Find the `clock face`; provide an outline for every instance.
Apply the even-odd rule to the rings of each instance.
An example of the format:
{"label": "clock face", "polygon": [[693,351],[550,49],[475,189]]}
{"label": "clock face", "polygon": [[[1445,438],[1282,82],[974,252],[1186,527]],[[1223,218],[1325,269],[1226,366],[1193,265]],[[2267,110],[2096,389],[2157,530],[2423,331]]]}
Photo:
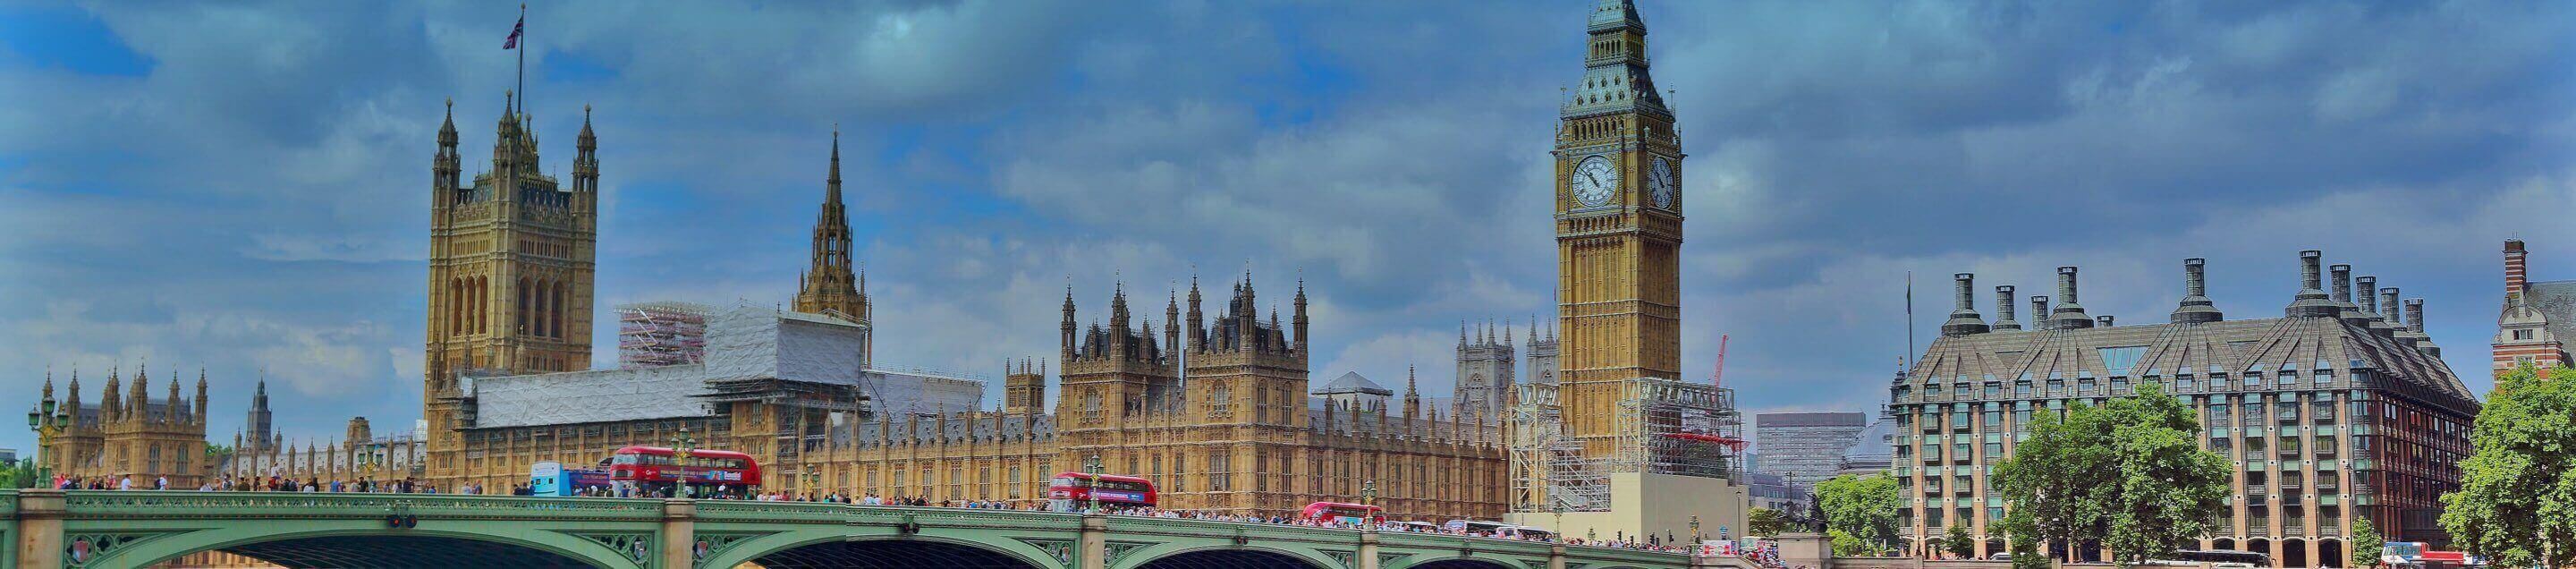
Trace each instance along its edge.
{"label": "clock face", "polygon": [[1657,157],[1648,173],[1651,197],[1656,207],[1668,209],[1672,208],[1677,194],[1677,184],[1671,162],[1665,158]]}
{"label": "clock face", "polygon": [[1569,184],[1574,196],[1581,205],[1588,207],[1596,207],[1606,204],[1610,199],[1619,181],[1619,174],[1616,168],[1603,156],[1596,155],[1583,159],[1574,169]]}

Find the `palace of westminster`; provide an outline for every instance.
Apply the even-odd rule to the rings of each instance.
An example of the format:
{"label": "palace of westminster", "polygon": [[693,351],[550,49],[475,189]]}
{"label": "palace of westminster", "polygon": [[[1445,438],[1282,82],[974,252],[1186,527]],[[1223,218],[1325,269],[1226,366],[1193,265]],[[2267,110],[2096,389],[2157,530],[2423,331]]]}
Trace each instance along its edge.
{"label": "palace of westminster", "polygon": [[[499,119],[489,169],[466,180],[451,101],[432,162],[424,404],[418,432],[380,437],[362,417],[329,442],[292,441],[274,431],[263,381],[230,451],[208,452],[206,381],[201,371],[193,402],[181,401],[172,375],[166,402],[149,400],[150,373],[111,371],[99,402],[85,402],[76,371],[65,399],[77,419],[42,452],[58,475],[168,480],[173,487],[193,487],[223,477],[417,480],[447,491],[475,484],[491,492],[525,481],[533,463],[591,464],[624,445],[684,445],[749,452],[762,463],[764,488],[803,494],[873,494],[943,500],[1038,500],[1053,473],[1098,468],[1153,479],[1166,507],[1283,515],[1314,501],[1358,501],[1364,493],[1403,517],[1499,519],[1512,507],[1507,414],[1527,385],[1559,382],[1559,328],[1564,330],[1566,418],[1611,416],[1575,406],[1611,406],[1622,381],[1678,382],[1679,143],[1672,116],[1646,74],[1645,26],[1628,0],[1605,0],[1590,13],[1584,89],[1565,102],[1558,137],[1559,306],[1557,321],[1515,337],[1512,324],[1461,327],[1456,388],[1446,401],[1425,401],[1409,369],[1401,397],[1353,372],[1311,390],[1308,292],[1296,282],[1285,322],[1247,272],[1220,292],[1197,281],[1166,299],[1159,324],[1122,286],[1086,316],[1068,285],[1055,360],[1008,363],[1000,405],[946,408],[895,407],[878,395],[895,383],[966,382],[877,370],[871,352],[876,332],[863,275],[853,274],[852,234],[843,202],[836,133],[806,268],[791,306],[714,309],[704,317],[703,354],[679,364],[591,369],[601,163],[586,107],[568,187],[541,168],[536,135],[514,100]],[[1607,421],[1569,419],[1560,429],[1589,455],[1609,456],[1616,444]]]}

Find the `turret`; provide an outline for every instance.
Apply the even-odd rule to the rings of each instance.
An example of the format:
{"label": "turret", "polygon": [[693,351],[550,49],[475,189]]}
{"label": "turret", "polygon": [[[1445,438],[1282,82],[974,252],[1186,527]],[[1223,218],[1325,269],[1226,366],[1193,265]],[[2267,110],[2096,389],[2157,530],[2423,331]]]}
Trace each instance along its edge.
{"label": "turret", "polygon": [[1302,277],[1297,282],[1297,288],[1293,301],[1294,350],[1301,356],[1307,353],[1310,339],[1309,334],[1308,298],[1306,294]]}
{"label": "turret", "polygon": [[179,374],[175,368],[172,372],[173,376],[167,387],[164,422],[175,425],[188,423],[188,408],[180,398],[180,387]]}
{"label": "turret", "polygon": [[461,173],[460,156],[457,149],[458,137],[453,118],[453,99],[446,101],[446,114],[437,136],[438,149],[433,159],[433,190],[437,198],[432,200],[434,208],[443,209],[459,198]]}
{"label": "turret", "polygon": [[1989,328],[1980,315],[1973,307],[1974,287],[1974,275],[1970,273],[1955,273],[1954,278],[1954,301],[1955,307],[1948,321],[1941,326],[1941,333],[1946,336],[1956,337],[1988,332]]}
{"label": "turret", "polygon": [[201,427],[205,426],[210,409],[208,402],[207,388],[208,384],[204,370],[201,366],[200,377],[196,385],[194,401],[191,411],[191,419],[196,426]]}
{"label": "turret", "polygon": [[1063,359],[1069,361],[1075,358],[1077,324],[1075,318],[1076,311],[1071,284],[1068,282],[1062,306],[1061,337],[1061,354]]}
{"label": "turret", "polygon": [[100,408],[100,425],[112,424],[120,420],[125,408],[120,392],[122,385],[120,369],[112,367],[110,377],[103,390]]}
{"label": "turret", "polygon": [[1403,412],[1405,418],[1409,420],[1418,416],[1421,411],[1421,403],[1414,365],[1408,365],[1406,387]]}
{"label": "turret", "polygon": [[573,206],[576,211],[585,214],[595,215],[597,201],[599,166],[596,153],[597,144],[591,121],[591,107],[586,104],[583,110],[583,125],[577,137],[577,155],[574,163]]}
{"label": "turret", "polygon": [[73,419],[73,427],[78,427],[82,425],[80,409],[82,408],[81,389],[78,377],[78,370],[76,366],[71,373],[67,385],[67,396],[64,404],[69,410],[70,415]]}
{"label": "turret", "polygon": [[1206,330],[1204,326],[1204,316],[1202,312],[1202,298],[1197,276],[1194,272],[1187,296],[1188,308],[1188,336],[1186,349],[1193,352],[1204,352],[1207,348]]}
{"label": "turret", "polygon": [[2079,304],[2077,293],[2077,266],[2062,266],[2057,268],[2058,278],[2057,304],[2050,314],[2055,328],[2068,329],[2094,327],[2094,321]]}
{"label": "turret", "polygon": [[138,364],[138,369],[130,386],[131,391],[124,401],[125,409],[123,416],[131,421],[145,421],[149,419],[148,409],[149,399],[148,382],[149,384],[148,364]]}
{"label": "turret", "polygon": [[2205,259],[2196,257],[2184,259],[2186,294],[2170,317],[2170,321],[2176,323],[2201,323],[2221,321],[2224,315],[2214,307],[2214,302],[2206,296],[2206,284],[2204,271]]}

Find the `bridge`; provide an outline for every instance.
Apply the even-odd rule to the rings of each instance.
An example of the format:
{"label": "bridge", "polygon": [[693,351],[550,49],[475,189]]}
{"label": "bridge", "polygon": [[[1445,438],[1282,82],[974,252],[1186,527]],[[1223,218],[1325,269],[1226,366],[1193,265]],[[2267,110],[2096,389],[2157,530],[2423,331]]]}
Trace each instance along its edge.
{"label": "bridge", "polygon": [[400,494],[0,490],[0,539],[16,546],[0,552],[0,568],[136,568],[203,551],[225,551],[291,567],[484,567],[662,569],[731,568],[748,562],[775,569],[934,567],[1064,569],[1280,568],[1285,569],[1643,569],[1736,567],[1735,559],[1470,537],[1181,519],[997,510],[718,500],[585,498]]}

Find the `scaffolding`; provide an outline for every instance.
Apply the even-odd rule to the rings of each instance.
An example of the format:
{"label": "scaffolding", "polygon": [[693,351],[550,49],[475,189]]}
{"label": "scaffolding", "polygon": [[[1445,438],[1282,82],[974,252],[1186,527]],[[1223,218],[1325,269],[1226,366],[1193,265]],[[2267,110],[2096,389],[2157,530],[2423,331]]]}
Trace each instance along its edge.
{"label": "scaffolding", "polygon": [[1609,475],[1616,473],[1640,473],[1734,479],[1740,475],[1733,463],[1745,444],[1731,389],[1670,379],[1636,378],[1619,381],[1620,398],[1612,418],[1614,429],[1608,454],[1586,453],[1584,441],[1567,433],[1557,383],[1522,384],[1511,417],[1512,509],[1517,512],[1597,512],[1610,510]]}
{"label": "scaffolding", "polygon": [[713,308],[699,304],[680,302],[651,302],[616,306],[619,317],[619,359],[621,368],[632,369],[699,363],[703,361],[706,339],[706,321]]}

